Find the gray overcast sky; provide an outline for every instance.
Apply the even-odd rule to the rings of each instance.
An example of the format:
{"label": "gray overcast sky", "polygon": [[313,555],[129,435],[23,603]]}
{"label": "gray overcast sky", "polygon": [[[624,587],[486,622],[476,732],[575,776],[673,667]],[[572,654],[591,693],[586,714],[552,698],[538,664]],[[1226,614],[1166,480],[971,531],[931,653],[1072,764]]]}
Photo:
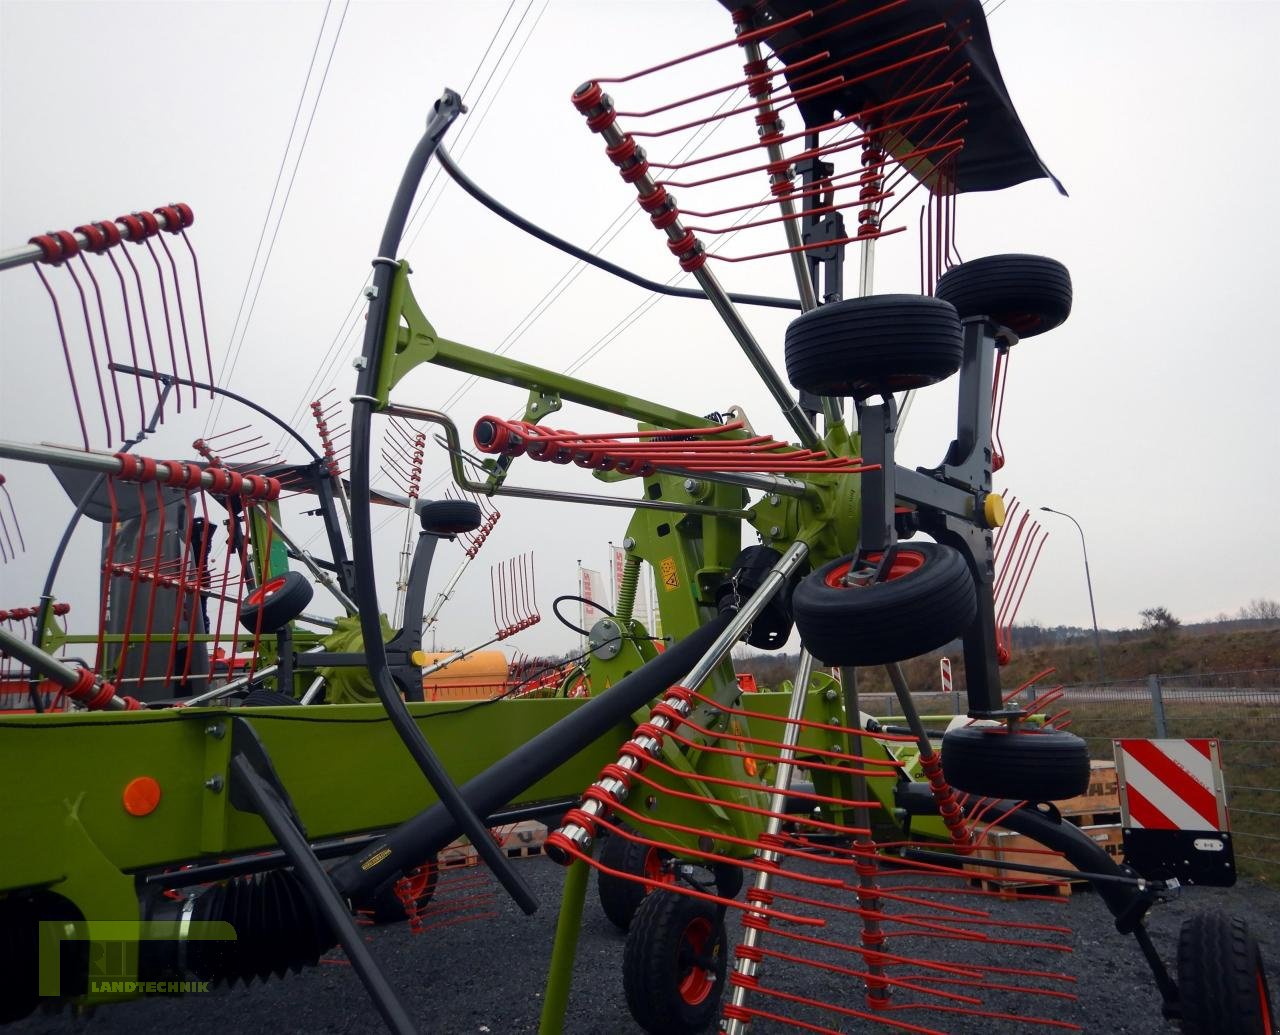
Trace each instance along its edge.
{"label": "gray overcast sky", "polygon": [[[1045,180],[959,202],[958,247],[966,259],[1005,250],[1042,253],[1065,261],[1075,280],[1075,312],[1066,327],[1016,348],[1002,430],[1009,462],[998,483],[1034,506],[1047,504],[1075,514],[1087,531],[1100,623],[1114,628],[1138,625],[1140,608],[1163,604],[1186,622],[1234,611],[1253,596],[1280,597],[1280,553],[1271,538],[1280,504],[1275,468],[1276,352],[1266,303],[1276,295],[1275,127],[1280,6],[1274,3],[1138,3],[1005,0],[989,24],[1007,87],[1038,151],[1072,194],[1061,199]],[[36,233],[181,199],[193,206],[215,364],[222,363],[325,6],[317,3],[25,3],[0,1],[0,247],[12,247]],[[349,395],[354,337],[329,350],[366,275],[391,195],[429,104],[445,85],[463,90],[507,9],[507,3],[357,3],[329,8],[316,76],[301,108],[304,127],[331,44],[334,56],[231,385],[288,416],[327,386]],[[624,72],[728,37],[728,19],[717,3],[516,1],[449,143],[474,178],[525,215],[585,245],[633,203],[567,99],[583,78]],[[438,183],[439,204],[408,246],[417,296],[442,335],[483,347],[501,343],[573,264]],[[701,413],[743,402],[759,429],[783,435],[786,426],[706,304],[664,299],[583,366],[580,375]],[[568,645],[549,612],[552,595],[575,591],[575,558],[603,569],[608,539],[621,540],[626,512],[504,500],[503,517],[443,624],[448,641],[472,643],[487,633],[488,564],[534,545],[544,622],[515,643],[528,651]],[[70,441],[76,436],[51,311],[30,269],[0,274],[0,437]],[[511,347],[511,355],[562,370],[644,300],[646,294],[594,271],[583,273]],[[29,551],[0,572],[0,607],[32,603],[68,506],[45,471],[4,464]],[[1090,620],[1077,535],[1066,520],[1045,515],[1051,534],[1019,617],[1082,626]],[[948,439],[955,386],[920,393],[899,453],[904,463],[936,463]],[[664,280],[677,270],[654,230],[636,218],[604,250],[608,257]],[[909,232],[883,241],[877,259],[877,290],[918,290],[913,206]],[[486,411],[509,416],[523,401],[518,390],[481,383],[450,408],[465,432]],[[446,401],[462,379],[429,369],[410,378],[396,397],[434,407]],[[755,262],[723,273],[731,289],[790,291],[786,266]],[[731,52],[690,74],[677,73],[659,93],[734,79],[741,59]],[[593,492],[585,472],[524,463],[513,480]],[[749,322],[780,367],[785,313],[751,311]],[[150,452],[187,451],[208,414],[169,426]],[[619,429],[617,421],[568,407],[556,420],[564,428]],[[399,523],[383,529],[383,604],[389,606]],[[82,534],[71,563],[92,570],[96,540]],[[640,84],[616,92],[631,105],[648,97]],[[443,471],[441,453],[430,451],[426,481]],[[246,422],[228,409],[214,430]],[[501,53],[488,93],[476,94]]]}

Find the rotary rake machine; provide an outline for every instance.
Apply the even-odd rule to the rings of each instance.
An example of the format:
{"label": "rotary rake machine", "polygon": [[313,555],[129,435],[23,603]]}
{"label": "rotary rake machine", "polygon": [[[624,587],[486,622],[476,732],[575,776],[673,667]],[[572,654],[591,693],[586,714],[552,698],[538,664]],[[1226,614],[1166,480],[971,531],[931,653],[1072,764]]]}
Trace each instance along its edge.
{"label": "rotary rake machine", "polygon": [[[501,823],[547,818],[549,856],[567,867],[541,1025],[563,1031],[579,928],[592,869],[605,915],[627,931],[621,997],[648,1032],[889,1029],[927,1032],[968,1025],[1075,1029],[1068,928],[1005,915],[971,879],[973,862],[1029,880],[1061,881],[1060,857],[1091,883],[1148,960],[1166,1013],[1190,1032],[1266,1030],[1270,1008],[1258,950],[1241,923],[1204,915],[1183,931],[1176,981],[1149,938],[1142,918],[1178,880],[1120,865],[1051,805],[1083,791],[1090,769],[1084,743],[1000,689],[1000,649],[1016,600],[1006,588],[997,614],[995,534],[1006,518],[991,476],[1003,461],[992,423],[1010,350],[1068,318],[1071,279],[1056,261],[1022,254],[959,262],[953,234],[957,196],[1048,176],[1009,102],[977,2],[725,3],[734,34],[685,57],[578,87],[571,101],[695,288],[656,283],[587,253],[510,211],[466,176],[442,144],[463,100],[446,90],[408,163],[377,250],[350,418],[350,480],[334,479],[322,456],[312,492],[349,499],[351,554],[331,535],[332,561],[307,565],[346,598],[351,645],[329,664],[353,664],[378,703],[327,708],[203,706],[140,708],[116,694],[91,666],[80,673],[9,636],[5,648],[98,710],[8,717],[0,725],[0,786],[22,789],[3,813],[32,849],[4,866],[0,915],[5,968],[19,976],[3,1003],[6,1017],[21,1015],[43,994],[93,1003],[135,993],[95,982],[80,945],[112,937],[134,946],[121,965],[129,981],[264,979],[306,966],[340,943],[389,1028],[415,1028],[351,915],[412,919],[431,890],[435,855],[464,833],[517,904],[530,913],[539,903],[486,831]],[[460,492],[631,509],[617,608],[590,630],[590,651],[554,698],[498,700],[479,707],[420,701],[420,670],[380,611],[373,571],[373,418],[409,422],[400,445],[412,488],[426,425],[437,427]],[[789,441],[758,433],[742,408],[705,417],[440,337],[422,311],[397,252],[419,180],[433,159],[474,199],[547,243],[648,289],[709,302],[783,414]],[[272,557],[297,555],[269,511],[281,491],[273,475],[3,443],[0,456],[61,462],[228,501],[256,531],[240,581],[270,599],[294,593]],[[427,363],[528,390],[523,414],[477,421],[469,450],[450,415],[391,398],[406,374]],[[898,663],[961,639],[970,722],[948,732],[939,751],[917,712]],[[955,436],[937,465],[910,469],[895,459],[896,436],[912,394],[956,374],[959,381]],[[438,539],[483,528],[480,507],[447,500],[416,504],[424,529],[404,575],[404,615],[421,615],[426,572]],[[906,228],[895,214],[913,193],[922,200],[920,294],[873,294],[876,242]],[[742,693],[728,657],[737,642],[777,650],[795,629],[803,647],[794,680],[774,692]],[[794,272],[796,299],[728,292],[712,270],[749,259],[779,259]],[[860,709],[856,668],[887,665],[909,732],[888,730]],[[511,471],[526,460],[579,468],[634,495],[514,485]],[[741,315],[744,305],[798,310],[786,332],[784,380]],[[286,678],[309,655],[296,636],[259,644],[243,684]],[[636,429],[580,435],[551,420],[567,401],[627,419]],[[1030,836],[1044,865],[993,860],[983,853],[994,824]],[[665,650],[632,615],[642,562],[655,573]],[[720,125],[744,127],[747,139],[710,155],[677,145],[684,135]],[[712,85],[689,98],[660,97],[670,76],[695,71]],[[1033,561],[1031,537],[1007,546],[1012,586]],[[785,245],[737,253],[726,246],[782,229]],[[626,110],[604,89],[631,94],[641,81],[660,98]],[[859,253],[858,290],[845,297],[844,256]],[[156,385],[208,387],[172,369]],[[34,786],[17,779],[38,758],[47,777]]]}

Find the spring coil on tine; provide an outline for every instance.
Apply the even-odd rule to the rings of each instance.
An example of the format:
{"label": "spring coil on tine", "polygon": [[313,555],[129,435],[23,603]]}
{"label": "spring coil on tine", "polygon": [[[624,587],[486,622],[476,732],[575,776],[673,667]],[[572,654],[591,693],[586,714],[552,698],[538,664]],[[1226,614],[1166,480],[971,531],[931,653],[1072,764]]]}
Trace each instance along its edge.
{"label": "spring coil on tine", "polygon": [[567,858],[573,851],[586,849],[598,835],[597,819],[604,817],[629,796],[632,775],[642,769],[649,758],[655,757],[661,752],[665,732],[678,726],[692,709],[692,691],[677,685],[669,689],[663,700],[652,708],[650,721],[640,724],[635,730],[632,737],[619,748],[619,761],[603,768],[599,779],[584,791],[582,806],[568,811],[560,827],[548,836],[548,844]]}

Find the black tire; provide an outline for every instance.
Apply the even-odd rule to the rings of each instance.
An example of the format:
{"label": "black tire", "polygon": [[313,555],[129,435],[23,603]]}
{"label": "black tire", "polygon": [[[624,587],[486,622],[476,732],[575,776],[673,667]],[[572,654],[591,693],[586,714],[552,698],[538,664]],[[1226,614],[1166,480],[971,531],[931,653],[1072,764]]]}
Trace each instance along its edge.
{"label": "black tire", "polygon": [[742,867],[727,863],[717,863],[714,868],[717,893],[721,898],[736,899],[742,889],[744,882],[744,872]]}
{"label": "black tire", "polygon": [[924,387],[944,379],[959,370],[963,352],[962,327],[952,304],[926,295],[888,294],[848,299],[818,307],[792,321],[785,334],[785,360],[789,381],[798,389],[820,395],[865,397]]}
{"label": "black tire", "polygon": [[[657,876],[660,867],[670,858],[670,854],[659,849],[630,840],[622,835],[611,834],[604,840],[599,861],[603,866],[625,873],[648,876],[652,879],[664,879]],[[629,931],[636,910],[653,889],[639,882],[601,872],[598,876],[597,889],[601,907],[607,918],[621,931]]]}
{"label": "black tire", "polygon": [[878,665],[904,660],[940,647],[962,634],[977,614],[977,599],[973,578],[963,557],[957,550],[931,542],[899,544],[886,581],[855,587],[837,585],[839,580],[849,569],[854,555],[829,563],[799,582],[791,604],[803,644],[826,665]]}
{"label": "black tire", "polygon": [[280,706],[287,705],[299,705],[298,701],[290,695],[282,692],[263,688],[257,688],[250,691],[245,696],[241,703],[241,707]]}
{"label": "black tire", "polygon": [[422,529],[426,532],[440,536],[452,536],[473,531],[481,525],[483,519],[479,505],[471,501],[443,499],[420,504],[419,517]]}
{"label": "black tire", "polygon": [[935,287],[935,296],[954,305],[962,320],[983,315],[1011,329],[1022,339],[1046,332],[1062,324],[1070,316],[1073,295],[1070,274],[1062,264],[1050,258],[1021,254],[1005,254],[976,259],[953,267],[940,277]]}
{"label": "black tire", "polygon": [[410,892],[420,908],[425,907],[432,899],[439,882],[439,871],[436,863],[427,863],[384,885],[375,892],[366,908],[375,923],[380,925],[400,922],[407,919],[408,913],[396,890],[401,880],[407,879],[412,882]]}
{"label": "black tire", "polygon": [[1221,913],[1204,913],[1187,918],[1182,924],[1179,938],[1177,970],[1182,1030],[1186,1035],[1274,1035],[1276,1017],[1271,1001],[1260,949],[1243,919]]}
{"label": "black tire", "polygon": [[623,962],[624,987],[629,1009],[638,1024],[653,1035],[691,1035],[709,1029],[716,1020],[725,983],[728,951],[726,931],[720,911],[709,903],[685,895],[659,891],[645,898],[636,912],[625,946]]}
{"label": "black tire", "polygon": [[955,789],[982,796],[1039,802],[1065,800],[1087,792],[1091,773],[1088,746],[1081,738],[1067,731],[1049,729],[1008,732],[1006,728],[963,726],[944,734],[941,753],[944,775]]}
{"label": "black tire", "polygon": [[307,577],[298,572],[288,571],[283,575],[269,580],[251,592],[240,606],[238,618],[242,626],[250,632],[276,633],[304,611],[313,597],[313,587]]}

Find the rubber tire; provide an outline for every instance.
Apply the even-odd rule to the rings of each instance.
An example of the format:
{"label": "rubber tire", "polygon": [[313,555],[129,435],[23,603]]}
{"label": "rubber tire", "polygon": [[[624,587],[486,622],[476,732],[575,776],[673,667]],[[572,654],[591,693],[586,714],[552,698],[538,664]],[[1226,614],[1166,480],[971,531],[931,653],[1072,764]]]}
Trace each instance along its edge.
{"label": "rubber tire", "polygon": [[1087,792],[1091,773],[1088,745],[1079,736],[1063,730],[1020,730],[1013,733],[991,727],[961,726],[944,734],[941,753],[943,770],[949,783],[958,790],[986,797],[1043,802],[1065,800]]}
{"label": "rubber tire", "polygon": [[964,632],[977,614],[976,588],[967,563],[957,550],[934,542],[899,544],[897,557],[912,554],[922,557],[924,563],[899,577],[863,587],[832,587],[826,580],[850,564],[853,554],[827,564],[802,580],[793,594],[792,607],[803,645],[825,665],[878,665],[908,659],[945,645]]}
{"label": "rubber tire", "polygon": [[[405,921],[408,916],[403,904],[394,891],[400,877],[377,890],[369,903],[368,909],[375,924],[382,925]],[[418,895],[419,905],[424,906],[430,903],[439,884],[439,867],[433,863],[429,866],[423,891]]]}
{"label": "rubber tire", "polygon": [[277,706],[298,705],[300,702],[290,695],[282,692],[263,688],[257,688],[250,691],[241,702],[241,707]]}
{"label": "rubber tire", "polygon": [[1270,997],[1260,950],[1244,919],[1220,913],[1202,913],[1183,920],[1178,945],[1177,970],[1180,1001],[1182,1010],[1181,1027],[1185,1035],[1273,1035],[1276,1016]]}
{"label": "rubber tire", "polygon": [[743,888],[744,882],[744,872],[743,867],[727,863],[717,863],[714,868],[717,892],[720,897],[728,899],[736,899]]}
{"label": "rubber tire", "polygon": [[[312,600],[314,590],[311,583],[307,577],[298,572],[288,571],[282,576],[269,580],[249,594],[241,605],[238,614],[238,619],[243,627],[250,632],[276,633],[301,614]],[[261,613],[261,625],[257,622]]]}
{"label": "rubber tire", "polygon": [[419,506],[419,519],[423,531],[440,536],[452,536],[462,533],[467,533],[479,528],[483,520],[481,509],[478,504],[467,500],[442,499],[425,503]]}
{"label": "rubber tire", "polygon": [[[646,897],[637,910],[625,946],[623,960],[624,989],[630,1011],[638,1024],[653,1035],[691,1035],[708,1030],[716,1021],[725,984],[728,952],[727,937],[721,911],[709,903],[688,896],[670,892],[657,892]],[[695,923],[709,927],[710,953],[714,957],[710,985],[697,1003],[687,1001],[681,990],[681,981],[693,970],[682,957],[686,930]]]}
{"label": "rubber tire", "polygon": [[785,360],[788,377],[794,387],[817,395],[866,397],[928,386],[948,377],[960,368],[963,352],[963,333],[959,317],[950,303],[926,295],[886,294],[847,299],[819,307],[795,319],[787,328],[785,339]]}
{"label": "rubber tire", "polygon": [[1061,263],[1046,257],[1022,254],[1004,254],[985,257],[954,266],[940,277],[935,287],[935,297],[953,304],[962,320],[983,315],[1011,329],[1021,338],[1028,338],[1049,331],[1063,323],[1070,316],[1073,295],[1070,274]]}
{"label": "rubber tire", "polygon": [[[597,891],[602,910],[608,919],[622,932],[629,931],[636,911],[653,889],[636,881],[620,878],[601,872],[597,880]],[[649,852],[662,850],[632,841],[623,836],[611,834],[604,840],[599,861],[604,866],[622,872],[640,875],[645,873],[645,862]]]}

